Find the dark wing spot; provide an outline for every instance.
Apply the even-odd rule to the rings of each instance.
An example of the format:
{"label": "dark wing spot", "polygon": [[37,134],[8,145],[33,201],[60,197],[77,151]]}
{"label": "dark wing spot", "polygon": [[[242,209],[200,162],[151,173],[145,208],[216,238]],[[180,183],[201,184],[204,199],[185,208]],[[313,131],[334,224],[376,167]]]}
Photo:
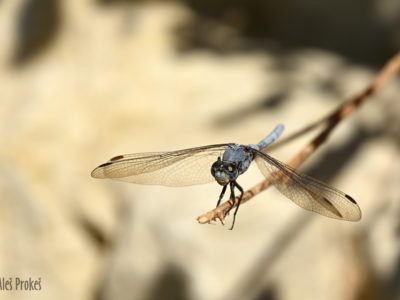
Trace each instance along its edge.
{"label": "dark wing spot", "polygon": [[110,159],[110,161],[114,161],[119,160],[124,158],[124,156],[123,155],[119,155],[117,156],[116,156]]}
{"label": "dark wing spot", "polygon": [[356,204],[358,203],[350,196],[346,194],[345,197],[353,203]]}
{"label": "dark wing spot", "polygon": [[323,198],[323,199],[329,208],[331,212],[332,212],[341,218],[343,218],[342,214],[338,211],[336,207],[326,198]]}
{"label": "dark wing spot", "polygon": [[112,164],[111,162],[107,162],[107,163],[102,164],[97,167],[98,168],[100,168],[108,166]]}

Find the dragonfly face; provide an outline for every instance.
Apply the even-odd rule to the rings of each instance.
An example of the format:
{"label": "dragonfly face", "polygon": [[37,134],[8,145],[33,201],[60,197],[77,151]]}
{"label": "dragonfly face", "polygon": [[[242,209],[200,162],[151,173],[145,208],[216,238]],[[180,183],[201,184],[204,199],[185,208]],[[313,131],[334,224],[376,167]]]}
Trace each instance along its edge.
{"label": "dragonfly face", "polygon": [[215,179],[220,185],[225,186],[231,182],[231,181],[235,181],[239,175],[237,164],[234,162],[222,161],[220,157],[218,157],[218,161],[214,162],[211,168],[211,173]]}

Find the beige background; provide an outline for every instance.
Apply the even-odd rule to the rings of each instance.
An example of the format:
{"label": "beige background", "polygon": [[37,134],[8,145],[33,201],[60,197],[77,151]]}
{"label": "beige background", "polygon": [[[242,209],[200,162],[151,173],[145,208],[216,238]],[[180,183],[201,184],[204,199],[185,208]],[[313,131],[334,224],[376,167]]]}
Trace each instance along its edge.
{"label": "beige background", "polygon": [[[90,170],[115,155],[130,152],[165,151],[223,142],[256,143],[278,123],[285,123],[287,135],[320,118],[367,86],[377,70],[371,65],[358,63],[344,54],[316,47],[293,48],[269,41],[249,50],[219,52],[214,49],[201,47],[186,51],[179,50],[177,30],[196,19],[195,12],[184,2],[151,2],[102,6],[93,1],[64,1],[59,4],[61,21],[51,42],[19,66],[13,65],[12,60],[18,40],[14,29],[25,0],[0,2],[0,273],[0,277],[41,278],[42,291],[0,291],[0,299],[356,299],[395,299],[399,297],[399,218],[400,208],[399,111],[399,78],[394,80],[357,112],[339,126],[330,139],[301,169],[354,196],[362,209],[363,219],[357,223],[341,222],[307,212],[296,206],[273,189],[265,191],[241,207],[234,232],[220,225],[198,225],[196,217],[214,207],[221,188],[216,183],[182,188],[134,185],[90,178]],[[249,44],[256,43],[226,25],[211,22],[209,35],[222,43]],[[311,134],[271,153],[282,161],[287,160],[309,140]],[[261,174],[254,168],[240,178],[240,184],[247,189],[262,179]]]}

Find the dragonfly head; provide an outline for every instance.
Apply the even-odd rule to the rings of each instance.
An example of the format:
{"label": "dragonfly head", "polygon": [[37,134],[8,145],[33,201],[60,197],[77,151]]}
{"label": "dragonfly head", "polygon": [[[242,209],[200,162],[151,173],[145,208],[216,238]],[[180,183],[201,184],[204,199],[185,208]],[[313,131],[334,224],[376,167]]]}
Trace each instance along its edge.
{"label": "dragonfly head", "polygon": [[230,182],[236,180],[239,175],[239,173],[237,165],[235,162],[222,161],[220,157],[218,157],[218,161],[214,162],[211,168],[211,173],[213,177],[214,177],[219,184],[224,186],[228,184]]}

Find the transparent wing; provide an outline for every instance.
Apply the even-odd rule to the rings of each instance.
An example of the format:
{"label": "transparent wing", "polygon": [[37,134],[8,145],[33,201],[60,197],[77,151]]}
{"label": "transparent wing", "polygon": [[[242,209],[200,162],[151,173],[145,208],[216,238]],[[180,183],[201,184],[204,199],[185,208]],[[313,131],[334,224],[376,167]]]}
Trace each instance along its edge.
{"label": "transparent wing", "polygon": [[211,174],[211,165],[217,160],[218,156],[221,156],[229,144],[219,144],[168,152],[140,153],[134,154],[120,155],[110,159],[109,161],[99,166],[92,171],[91,176],[95,178],[108,178],[135,183],[171,186],[182,186],[207,183],[214,180]]}
{"label": "transparent wing", "polygon": [[306,175],[296,173],[293,169],[279,161],[264,153],[257,151],[256,160],[257,164],[263,175],[267,177],[272,176],[274,182],[274,186],[285,196],[304,209],[315,212],[328,217],[352,221],[357,221],[361,219],[361,211],[355,200],[348,195],[313,178]]}

